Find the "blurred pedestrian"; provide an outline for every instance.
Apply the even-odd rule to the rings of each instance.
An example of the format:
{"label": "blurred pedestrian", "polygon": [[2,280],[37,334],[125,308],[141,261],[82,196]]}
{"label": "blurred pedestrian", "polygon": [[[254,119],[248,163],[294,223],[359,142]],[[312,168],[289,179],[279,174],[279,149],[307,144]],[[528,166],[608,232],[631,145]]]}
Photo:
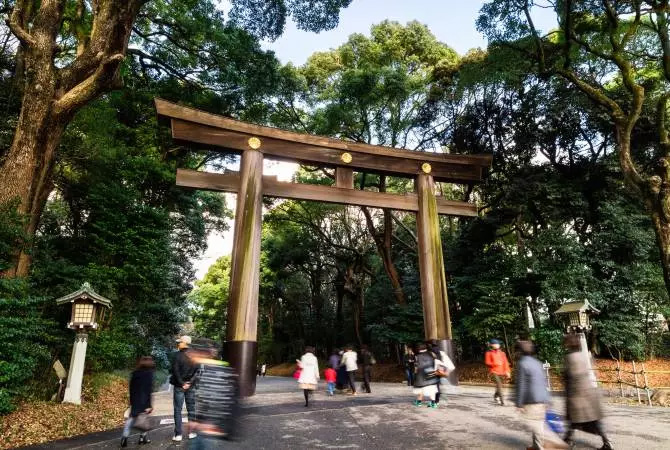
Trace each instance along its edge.
{"label": "blurred pedestrian", "polygon": [[564,336],[564,343],[566,351],[563,375],[566,395],[566,418],[570,425],[566,434],[565,439],[568,444],[574,445],[573,434],[576,429],[601,436],[603,443],[602,450],[610,450],[614,448],[605,433],[602,421],[603,413],[599,392],[597,387],[593,385],[591,375],[591,366],[588,353],[582,351],[579,335],[573,334]]}
{"label": "blurred pedestrian", "polygon": [[192,388],[192,379],[195,373],[195,367],[192,362],[187,353],[192,340],[190,336],[184,335],[177,340],[178,352],[172,363],[170,382],[173,386],[173,400],[174,432],[173,441],[178,442],[182,440],[182,409],[185,402],[189,421],[192,421],[195,413],[195,392]]}
{"label": "blurred pedestrian", "polygon": [[438,390],[439,379],[436,373],[436,359],[433,353],[430,351],[425,343],[420,343],[417,347],[418,353],[416,356],[416,370],[414,382],[414,393],[417,397],[413,404],[420,407],[427,396],[429,399],[427,406],[432,408],[436,408],[435,397]]}
{"label": "blurred pedestrian", "polygon": [[336,382],[337,375],[336,370],[329,366],[324,372],[324,376],[327,383],[327,391],[330,396],[333,396],[335,392]]}
{"label": "blurred pedestrian", "polygon": [[336,389],[341,390],[345,389],[345,387],[349,385],[349,379],[347,371],[346,366],[342,365],[341,361],[344,351],[340,351],[339,354],[338,366],[336,369],[337,373],[336,382]]}
{"label": "blurred pedestrian", "polygon": [[342,356],[341,365],[346,368],[347,376],[347,380],[351,390],[352,395],[357,395],[355,384],[355,374],[358,369],[357,360],[358,357],[352,346],[347,346],[346,350]]}
{"label": "blurred pedestrian", "polygon": [[416,361],[414,352],[412,348],[408,346],[404,355],[403,360],[404,367],[408,386],[413,386],[414,382],[415,366],[415,361]]}
{"label": "blurred pedestrian", "polygon": [[311,393],[316,390],[319,377],[318,360],[314,354],[315,352],[314,348],[310,346],[307,346],[304,353],[298,363],[301,369],[300,376],[298,380],[299,386],[303,391],[305,402],[305,407],[308,407],[309,403],[309,397]]}
{"label": "blurred pedestrian", "polygon": [[550,400],[545,373],[541,362],[534,357],[534,344],[530,341],[519,341],[517,345],[521,355],[516,368],[516,406],[523,415],[532,434],[532,449],[545,449],[545,440],[552,443],[552,448],[568,448],[565,444],[558,440],[555,442],[547,437],[545,431],[546,407]]}
{"label": "blurred pedestrian", "polygon": [[190,423],[189,448],[196,450],[210,450],[223,448],[222,440],[232,437],[235,431],[235,421],[237,416],[238,396],[238,383],[237,376],[228,363],[218,358],[218,349],[214,341],[207,339],[198,339],[193,341],[189,354],[193,363],[197,368],[197,376],[195,394],[195,413],[193,419]]}
{"label": "blurred pedestrian", "polygon": [[[150,414],[153,410],[151,402],[151,398],[153,387],[154,371],[155,365],[152,356],[143,356],[138,361],[136,368],[132,373],[130,378],[129,385],[130,412],[124,426],[120,447],[127,447],[127,440],[134,424],[138,421],[138,417],[142,414]],[[139,445],[148,444],[152,441],[147,438],[147,431],[143,430],[139,440]]]}
{"label": "blurred pedestrian", "polygon": [[456,369],[449,356],[443,351],[439,347],[437,340],[431,340],[429,347],[436,359],[436,368],[437,372],[440,376],[438,386],[438,390],[435,396],[435,402],[438,406],[441,399],[441,389],[444,385],[446,390],[450,385],[448,378],[449,373]]}
{"label": "blurred pedestrian", "polygon": [[261,365],[261,376],[264,377],[266,376],[267,366],[266,362]]}
{"label": "blurred pedestrian", "polygon": [[362,367],[363,375],[363,379],[362,390],[367,393],[371,393],[370,380],[371,382],[372,366],[376,363],[376,359],[372,353],[369,349],[367,345],[361,345],[361,353],[360,358]]}
{"label": "blurred pedestrian", "polygon": [[340,364],[340,352],[338,349],[334,349],[330,356],[329,357],[328,363],[330,367],[336,370],[337,370]]}
{"label": "blurred pedestrian", "polygon": [[496,384],[496,389],[494,395],[494,402],[497,404],[504,405],[504,401],[502,387],[503,377],[510,379],[511,373],[508,359],[504,351],[502,351],[500,341],[496,339],[491,339],[489,342],[489,349],[485,355],[485,363]]}

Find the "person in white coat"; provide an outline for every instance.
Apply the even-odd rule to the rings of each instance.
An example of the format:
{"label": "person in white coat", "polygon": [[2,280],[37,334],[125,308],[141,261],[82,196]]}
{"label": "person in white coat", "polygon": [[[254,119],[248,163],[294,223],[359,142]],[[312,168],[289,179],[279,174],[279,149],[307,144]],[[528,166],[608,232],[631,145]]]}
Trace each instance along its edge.
{"label": "person in white coat", "polygon": [[310,346],[307,346],[300,360],[296,360],[301,370],[298,380],[299,386],[303,390],[305,401],[305,407],[309,406],[309,398],[310,392],[316,390],[318,381],[320,377],[319,374],[318,361],[314,353],[314,348]]}
{"label": "person in white coat", "polygon": [[348,376],[348,381],[353,395],[356,395],[355,378],[355,372],[358,370],[357,361],[358,358],[356,353],[351,346],[347,346],[345,352],[342,356],[341,362],[341,366],[345,366]]}

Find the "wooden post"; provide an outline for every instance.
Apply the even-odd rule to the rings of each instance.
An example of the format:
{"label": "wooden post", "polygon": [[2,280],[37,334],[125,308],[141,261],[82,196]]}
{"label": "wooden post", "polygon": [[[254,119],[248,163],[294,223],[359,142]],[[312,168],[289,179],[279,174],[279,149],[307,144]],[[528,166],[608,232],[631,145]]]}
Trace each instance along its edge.
{"label": "wooden post", "polygon": [[642,364],[642,372],[645,385],[644,388],[646,392],[649,406],[652,406],[652,404],[649,386],[648,385],[648,381],[644,364]]}
{"label": "wooden post", "polygon": [[621,374],[620,362],[621,361],[617,360],[617,372],[618,382],[620,389],[620,393],[622,398],[624,397],[624,393],[623,388]]}
{"label": "wooden post", "polygon": [[633,370],[635,383],[635,387],[638,400],[638,404],[641,404],[641,398],[638,383],[638,378],[637,374],[635,361],[632,361]]}
{"label": "wooden post", "polygon": [[226,335],[226,356],[232,367],[236,369],[239,375],[240,396],[249,396],[255,394],[256,374],[258,301],[260,266],[260,255],[262,212],[262,181],[263,155],[259,151],[249,148],[242,153],[240,169],[240,184],[237,196],[232,257],[230,291],[228,305]]}
{"label": "wooden post", "polygon": [[[417,229],[418,233],[419,262],[422,300],[424,316],[424,331],[426,340],[437,340],[440,347],[453,361],[455,357],[452,344],[452,334],[447,294],[447,288],[436,198],[433,176],[424,173],[417,176],[416,187],[418,198]],[[453,371],[450,380],[453,384],[457,383],[456,375]]]}
{"label": "wooden post", "polygon": [[342,188],[353,189],[354,187],[354,177],[353,170],[349,168],[341,167],[337,167],[335,171],[336,175],[336,187]]}

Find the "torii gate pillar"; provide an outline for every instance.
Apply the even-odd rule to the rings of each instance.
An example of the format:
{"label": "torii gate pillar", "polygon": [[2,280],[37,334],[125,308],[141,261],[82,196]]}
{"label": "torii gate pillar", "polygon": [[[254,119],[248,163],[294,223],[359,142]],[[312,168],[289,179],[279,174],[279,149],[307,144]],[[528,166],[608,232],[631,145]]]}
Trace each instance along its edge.
{"label": "torii gate pillar", "polygon": [[[425,173],[417,175],[416,184],[416,189],[418,196],[417,228],[418,236],[419,262],[421,290],[424,318],[424,331],[426,340],[437,340],[440,348],[453,360],[455,355],[452,343],[452,335],[450,315],[448,304],[447,287],[437,205],[435,194],[435,186],[433,177]],[[453,385],[457,383],[456,374],[452,373],[449,378]]]}
{"label": "torii gate pillar", "polygon": [[240,396],[252,396],[255,392],[256,378],[258,301],[260,268],[260,255],[262,216],[262,184],[263,154],[259,151],[250,148],[244,151],[241,158],[239,190],[237,196],[231,271],[231,279],[227,315],[226,338],[226,357],[231,365],[238,373]]}

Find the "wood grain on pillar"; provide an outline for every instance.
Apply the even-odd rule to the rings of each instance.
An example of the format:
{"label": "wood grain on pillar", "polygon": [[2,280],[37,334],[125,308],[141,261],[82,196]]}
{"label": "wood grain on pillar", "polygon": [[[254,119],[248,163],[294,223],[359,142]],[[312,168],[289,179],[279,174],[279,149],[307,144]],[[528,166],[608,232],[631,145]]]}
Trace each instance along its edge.
{"label": "wood grain on pillar", "polygon": [[240,169],[240,184],[237,196],[234,231],[234,238],[232,258],[230,291],[229,295],[226,336],[228,341],[256,341],[257,335],[258,300],[260,268],[260,254],[262,215],[262,183],[263,155],[259,151],[248,149],[242,154]]}
{"label": "wood grain on pillar", "polygon": [[349,168],[341,167],[337,167],[335,171],[336,175],[336,187],[340,188],[353,189],[354,187],[354,176],[353,169]]}
{"label": "wood grain on pillar", "polygon": [[419,262],[422,299],[424,315],[424,327],[426,339],[435,339],[440,340],[452,338],[450,318],[448,304],[446,277],[444,269],[444,261],[441,242],[438,211],[433,176],[426,174],[417,175],[416,186],[418,198],[417,228],[418,234]]}

